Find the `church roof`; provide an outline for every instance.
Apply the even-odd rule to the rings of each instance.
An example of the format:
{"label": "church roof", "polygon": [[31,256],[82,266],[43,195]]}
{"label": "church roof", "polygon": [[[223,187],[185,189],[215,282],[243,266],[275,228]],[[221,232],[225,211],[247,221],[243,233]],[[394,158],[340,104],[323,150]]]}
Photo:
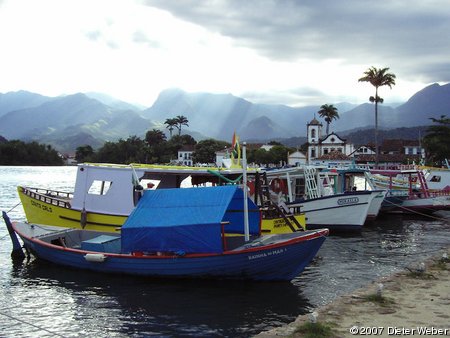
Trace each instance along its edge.
{"label": "church roof", "polygon": [[310,125],[323,125],[314,117],[309,124]]}

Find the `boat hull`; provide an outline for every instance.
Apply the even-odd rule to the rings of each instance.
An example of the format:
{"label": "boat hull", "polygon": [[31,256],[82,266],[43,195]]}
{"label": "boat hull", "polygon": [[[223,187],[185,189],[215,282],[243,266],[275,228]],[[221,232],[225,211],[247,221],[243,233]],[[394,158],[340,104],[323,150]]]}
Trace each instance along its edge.
{"label": "boat hull", "polygon": [[289,207],[300,208],[301,211],[305,213],[306,219],[306,229],[317,229],[326,227],[334,231],[360,230],[366,220],[370,204],[375,196],[369,191],[356,192],[332,195],[298,202],[289,203]]}
{"label": "boat hull", "polygon": [[377,190],[371,192],[376,195],[373,198],[371,203],[370,203],[367,216],[366,221],[371,221],[376,219],[381,209],[382,203],[383,203],[385,199],[387,194],[387,190]]}
{"label": "boat hull", "polygon": [[[18,192],[28,223],[44,224],[72,228],[101,231],[117,232],[127,219],[127,216],[115,215],[94,212],[90,211],[86,213],[86,217],[85,226],[82,225],[82,212],[71,208],[69,202],[63,201],[43,194],[39,194],[28,188],[22,187],[18,187]],[[288,225],[282,217],[276,218],[263,218],[261,225],[261,230],[263,234],[274,234],[291,233],[292,229]],[[303,229],[305,228],[305,214],[298,214],[294,216]]]}
{"label": "boat hull", "polygon": [[[281,217],[275,218],[263,218],[261,222],[261,234],[276,234],[291,233],[294,231],[300,231],[305,230],[306,226],[306,219],[305,214],[300,214],[293,216],[287,216],[287,220]],[[292,217],[295,217],[295,221],[292,220]],[[297,222],[300,226],[300,228],[298,227]]]}
{"label": "boat hull", "polygon": [[441,195],[439,196],[435,196],[419,198],[409,198],[403,201],[403,204],[401,205],[400,210],[407,213],[410,212],[416,212],[431,213],[440,210],[450,210],[450,195]]}
{"label": "boat hull", "polygon": [[128,216],[116,215],[112,215],[94,212],[86,212],[86,221],[84,227],[82,223],[82,211],[70,208],[70,202],[61,200],[53,197],[42,194],[36,193],[24,187],[19,186],[17,189],[28,222],[32,223],[54,225],[65,227],[76,228],[90,230],[105,231],[116,232],[125,221]]}
{"label": "boat hull", "polygon": [[327,229],[310,232],[274,235],[272,244],[270,236],[262,236],[264,243],[257,246],[252,245],[242,250],[227,251],[222,254],[151,255],[139,254],[120,254],[96,252],[69,248],[45,242],[33,236],[33,225],[25,223],[14,223],[13,228],[23,241],[25,247],[33,253],[38,258],[63,266],[105,273],[112,273],[167,278],[201,278],[246,279],[262,281],[289,281],[299,275],[311,261],[317,253],[328,233]]}

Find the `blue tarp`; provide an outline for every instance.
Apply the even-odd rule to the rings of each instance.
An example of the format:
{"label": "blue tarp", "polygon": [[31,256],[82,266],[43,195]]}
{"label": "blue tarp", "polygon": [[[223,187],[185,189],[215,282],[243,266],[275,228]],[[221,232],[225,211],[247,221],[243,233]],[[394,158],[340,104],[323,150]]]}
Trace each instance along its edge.
{"label": "blue tarp", "polygon": [[[122,237],[122,252],[159,252],[212,253],[219,253],[223,251],[221,222],[231,222],[225,226],[225,232],[232,233],[244,233],[243,192],[237,185],[211,187],[166,189],[147,190],[121,229]],[[249,226],[250,234],[259,234],[260,228],[260,215],[258,207],[248,198],[249,214]]]}

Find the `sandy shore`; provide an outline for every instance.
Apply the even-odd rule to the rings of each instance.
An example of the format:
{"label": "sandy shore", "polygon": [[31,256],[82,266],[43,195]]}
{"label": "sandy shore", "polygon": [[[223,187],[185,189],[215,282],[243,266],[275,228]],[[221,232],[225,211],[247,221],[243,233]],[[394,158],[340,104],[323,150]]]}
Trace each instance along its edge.
{"label": "sandy shore", "polygon": [[[441,252],[432,258],[409,269],[381,279],[372,283],[365,288],[357,290],[351,294],[340,297],[331,303],[316,310],[318,324],[324,324],[331,327],[332,337],[362,337],[367,336],[390,337],[422,336],[435,337],[450,336],[450,263],[448,259],[443,258],[444,253],[450,256],[450,249]],[[299,326],[310,321],[311,315],[304,315],[298,317],[293,323],[261,333],[256,337],[261,338],[286,336],[293,337],[301,337],[305,336],[295,331]],[[380,284],[382,284],[381,298],[376,298],[377,293],[379,295]],[[368,300],[372,296],[376,299]]]}

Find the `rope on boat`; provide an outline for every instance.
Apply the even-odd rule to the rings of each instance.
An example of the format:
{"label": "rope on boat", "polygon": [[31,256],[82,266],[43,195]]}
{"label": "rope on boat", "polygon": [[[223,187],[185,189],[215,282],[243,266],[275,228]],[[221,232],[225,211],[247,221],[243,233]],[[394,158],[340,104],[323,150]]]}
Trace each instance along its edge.
{"label": "rope on boat", "polygon": [[9,213],[14,209],[22,203],[20,202],[18,203],[6,212],[7,213]]}
{"label": "rope on boat", "polygon": [[[403,206],[387,200],[384,201],[388,203],[389,203],[399,208],[409,212],[415,214],[426,217],[445,222],[445,223],[449,223],[450,221],[449,219],[442,217],[438,217],[431,215],[419,212]],[[432,209],[427,209],[430,210],[434,210]]]}
{"label": "rope on boat", "polygon": [[229,183],[234,184],[238,183],[241,179],[242,179],[243,175],[241,175],[237,178],[234,180],[232,180],[226,177],[220,173],[220,172],[208,169],[207,171],[212,174],[224,180]]}
{"label": "rope on boat", "polygon": [[[20,202],[18,203],[6,212],[7,214],[11,212],[13,210],[22,203]],[[8,236],[9,236],[8,232],[6,235],[0,238],[0,240],[2,240]]]}
{"label": "rope on boat", "polygon": [[0,311],[0,315],[2,315],[11,319],[18,321],[22,323],[27,324],[40,330],[46,331],[47,332],[55,336],[61,337],[65,337],[65,336],[53,331],[47,329],[31,323],[8,314],[1,312]]}

